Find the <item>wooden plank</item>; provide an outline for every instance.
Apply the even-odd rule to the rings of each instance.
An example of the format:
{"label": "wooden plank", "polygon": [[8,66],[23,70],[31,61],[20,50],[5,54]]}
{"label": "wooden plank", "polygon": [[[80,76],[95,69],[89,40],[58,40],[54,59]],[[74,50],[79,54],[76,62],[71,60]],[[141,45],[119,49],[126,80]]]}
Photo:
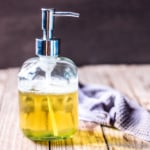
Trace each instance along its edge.
{"label": "wooden plank", "polygon": [[0,100],[1,98],[0,103],[0,110],[2,105],[3,99],[2,98],[6,84],[7,76],[7,72],[9,71],[5,70],[0,70]]}
{"label": "wooden plank", "polygon": [[18,69],[11,69],[4,71],[7,75],[7,77],[4,77],[5,82],[0,87],[4,87],[3,91],[3,95],[2,95],[0,100],[1,104],[0,115],[0,149],[3,150],[26,150],[30,149],[34,150],[39,149],[44,150],[48,150],[49,146],[48,142],[46,142],[43,146],[42,144],[38,145],[38,144],[24,137],[19,128],[18,117],[18,112],[17,85],[17,77]]}
{"label": "wooden plank", "polygon": [[[4,92],[7,80],[8,77],[7,76],[8,73],[7,72],[9,71],[5,70],[1,70],[0,73],[0,90],[1,88],[0,93],[0,115],[2,111],[2,107],[4,104],[3,94]],[[3,150],[4,149],[6,149],[2,147],[3,142],[1,139],[2,138],[3,130],[5,127],[6,126],[2,126],[2,124],[4,120],[2,120],[6,118],[1,118],[1,114],[0,116],[0,148],[1,146]]]}
{"label": "wooden plank", "polygon": [[[105,66],[105,67],[97,65],[98,66],[86,66],[79,68],[78,72],[79,74],[79,80],[81,83],[88,84],[99,84],[104,85],[109,84],[107,78],[107,76],[104,71],[100,72],[100,70],[107,69],[108,66]],[[100,77],[102,76],[103,78]]]}
{"label": "wooden plank", "polygon": [[129,70],[127,74],[127,72],[125,69],[121,71],[123,72],[124,70],[124,78],[126,78],[126,79],[130,85],[131,89],[132,89],[135,96],[138,100],[139,103],[144,107],[150,110],[150,100],[149,102],[150,96],[150,76],[149,78],[150,72],[150,66],[144,65],[142,66],[140,66],[140,68],[136,66],[132,66],[127,70]]}
{"label": "wooden plank", "polygon": [[[19,128],[18,124],[18,110],[17,87],[17,75],[18,69],[9,69],[7,70],[0,70],[0,150],[8,150],[6,149],[14,150],[26,150],[30,149],[35,150],[48,150],[49,148],[53,150],[72,150],[77,149],[88,150],[92,149],[97,150],[101,149],[108,150],[136,150],[146,150],[150,149],[150,143],[142,141],[134,137],[112,128],[110,128],[87,122],[80,121],[79,131],[75,135],[72,139],[63,140],[57,141],[51,141],[49,146],[49,142],[34,142],[24,137]],[[133,99],[138,101],[140,104],[150,110],[150,101],[149,103],[150,95],[150,80],[149,76],[150,72],[150,65],[136,66],[130,66],[122,65],[118,66],[108,65],[98,65],[96,66],[86,66],[79,69],[79,76],[80,80],[84,83],[91,83],[102,84],[110,86],[120,91],[128,96]]]}
{"label": "wooden plank", "polygon": [[[134,149],[138,150],[145,149],[143,150],[149,149],[150,145],[150,143],[141,141],[140,139],[134,137],[123,133],[119,131],[115,131],[114,129],[108,128],[105,127],[104,130],[107,135],[107,139],[110,146],[109,147],[113,149]],[[112,84],[114,88],[121,91],[121,92],[126,94],[126,95],[134,100],[136,100],[139,102],[140,102],[140,98],[135,95],[134,91],[136,87],[134,83],[134,87],[131,88],[129,81],[129,79],[132,80],[137,78],[134,76],[131,77],[133,78],[125,78],[125,74],[132,72],[133,67],[130,68],[129,66],[122,66],[118,67],[111,67],[107,72],[109,78],[107,79],[111,81],[111,86]],[[117,138],[117,140],[111,140],[114,139],[114,138],[115,133],[116,134],[115,138]],[[138,68],[138,71],[140,71],[140,68]],[[133,72],[134,74],[134,69]]]}
{"label": "wooden plank", "polygon": [[[102,131],[100,126],[94,123],[87,122],[81,121],[80,122],[79,129],[77,133],[70,139],[57,141],[51,141],[51,145],[50,149],[53,150],[59,150],[64,148],[65,146],[65,150],[77,150],[75,149],[82,150],[97,150],[101,149],[103,150],[107,150],[106,144],[104,139],[103,136]],[[89,127],[90,125],[90,129]]]}
{"label": "wooden plank", "polygon": [[[119,66],[111,66],[106,65],[102,66],[93,66],[83,67],[84,73],[84,74],[89,77],[84,77],[84,83],[86,83],[86,79],[88,79],[88,82],[91,83],[104,83],[104,84],[112,87],[120,91],[128,96],[133,99],[140,101],[142,97],[137,96],[136,92],[135,94],[136,87],[134,83],[132,87],[131,86],[128,79],[131,79],[132,81],[131,75],[125,78],[125,74],[130,74],[130,72],[135,72],[134,67],[135,66],[131,66],[131,67],[123,65]],[[106,140],[106,141],[108,144],[109,149],[116,149],[121,150],[121,149],[125,150],[132,149],[143,149],[145,150],[150,148],[150,143],[146,142],[144,142],[132,136],[125,134],[122,132],[115,129],[104,127],[103,128],[105,134]],[[136,67],[137,69],[137,73],[140,72],[141,66],[140,67]],[[148,80],[144,78],[146,82]],[[132,76],[134,78],[138,78],[133,76]],[[80,70],[81,74],[82,72],[81,71],[83,70]],[[147,99],[144,101],[147,102]],[[147,72],[147,70],[144,71]]]}

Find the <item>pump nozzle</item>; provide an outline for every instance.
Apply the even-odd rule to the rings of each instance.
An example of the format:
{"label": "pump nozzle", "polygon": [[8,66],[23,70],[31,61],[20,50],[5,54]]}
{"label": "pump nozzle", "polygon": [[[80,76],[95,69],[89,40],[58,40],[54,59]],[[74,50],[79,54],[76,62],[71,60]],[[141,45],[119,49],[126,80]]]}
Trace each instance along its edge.
{"label": "pump nozzle", "polygon": [[56,17],[60,16],[61,17],[79,17],[79,13],[71,12],[55,11],[55,9],[51,8],[52,9],[48,9],[42,8],[42,25],[43,35],[43,39],[37,39],[36,42],[36,54],[39,55],[54,56],[58,56],[59,50],[59,40],[57,39],[53,39],[54,22],[55,18]]}

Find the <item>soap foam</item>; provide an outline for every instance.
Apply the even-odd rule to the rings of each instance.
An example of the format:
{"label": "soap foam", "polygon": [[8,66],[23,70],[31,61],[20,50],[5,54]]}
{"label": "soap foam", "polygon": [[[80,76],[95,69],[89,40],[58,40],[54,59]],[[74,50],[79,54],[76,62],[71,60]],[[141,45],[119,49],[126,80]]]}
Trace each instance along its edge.
{"label": "soap foam", "polygon": [[20,81],[19,85],[18,86],[19,90],[23,92],[35,92],[33,91],[40,93],[50,93],[57,94],[70,93],[78,90],[78,86],[77,82],[73,82],[69,83],[62,81],[56,82],[54,83],[46,81],[40,81],[34,80],[36,81],[32,80],[34,81]]}

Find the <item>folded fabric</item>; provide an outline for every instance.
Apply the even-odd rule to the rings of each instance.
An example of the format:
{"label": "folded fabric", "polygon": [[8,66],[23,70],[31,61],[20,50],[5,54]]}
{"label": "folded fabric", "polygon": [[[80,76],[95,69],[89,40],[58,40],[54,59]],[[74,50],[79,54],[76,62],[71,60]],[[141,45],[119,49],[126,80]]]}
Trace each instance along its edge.
{"label": "folded fabric", "polygon": [[146,110],[140,106],[133,100],[131,100],[117,91],[111,88],[103,86],[97,85],[86,85],[80,84],[79,87],[79,119],[87,121],[90,121],[98,123],[104,125],[112,127],[114,127],[127,133],[133,135],[142,139],[146,141],[150,141],[150,113]]}

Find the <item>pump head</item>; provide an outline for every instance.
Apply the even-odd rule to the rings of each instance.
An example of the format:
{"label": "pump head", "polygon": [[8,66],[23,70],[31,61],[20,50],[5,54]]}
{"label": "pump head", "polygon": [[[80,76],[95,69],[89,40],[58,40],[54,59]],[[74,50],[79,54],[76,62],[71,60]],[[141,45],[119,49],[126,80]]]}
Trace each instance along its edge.
{"label": "pump head", "polygon": [[59,47],[60,42],[59,39],[57,39],[53,38],[54,23],[55,17],[66,17],[64,16],[69,17],[79,17],[79,13],[71,12],[55,11],[55,9],[51,8],[52,9],[48,9],[42,8],[42,22],[43,38],[41,39],[36,39],[36,54],[40,56],[40,55],[51,56],[58,56],[59,52],[59,49],[60,45]]}

